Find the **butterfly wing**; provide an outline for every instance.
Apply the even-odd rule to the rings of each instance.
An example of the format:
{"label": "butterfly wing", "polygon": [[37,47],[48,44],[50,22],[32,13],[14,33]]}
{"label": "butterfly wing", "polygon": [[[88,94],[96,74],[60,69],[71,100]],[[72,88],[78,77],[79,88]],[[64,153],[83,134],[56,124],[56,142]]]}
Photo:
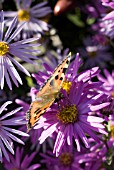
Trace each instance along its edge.
{"label": "butterfly wing", "polygon": [[35,101],[31,103],[30,108],[27,113],[28,126],[27,124],[28,129],[29,129],[38,121],[40,117],[52,104],[56,98],[60,90],[65,77],[65,74],[68,68],[70,61],[71,55],[69,54],[67,58],[61,63],[59,65],[55,70],[51,77],[46,81],[40,90],[36,95],[36,99]]}

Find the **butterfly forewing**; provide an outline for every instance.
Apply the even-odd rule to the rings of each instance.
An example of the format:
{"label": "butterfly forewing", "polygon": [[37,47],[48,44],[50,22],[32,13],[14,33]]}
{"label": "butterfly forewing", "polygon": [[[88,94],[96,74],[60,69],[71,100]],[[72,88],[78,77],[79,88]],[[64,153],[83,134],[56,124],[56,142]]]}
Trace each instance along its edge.
{"label": "butterfly forewing", "polygon": [[52,104],[56,98],[60,90],[65,77],[65,74],[68,68],[70,61],[71,55],[70,55],[61,63],[60,63],[58,67],[54,70],[53,74],[49,78],[44,84],[40,90],[36,95],[36,99],[35,101],[31,103],[30,108],[27,113],[27,117],[28,123],[27,128],[28,126],[28,130],[38,121],[40,117]]}

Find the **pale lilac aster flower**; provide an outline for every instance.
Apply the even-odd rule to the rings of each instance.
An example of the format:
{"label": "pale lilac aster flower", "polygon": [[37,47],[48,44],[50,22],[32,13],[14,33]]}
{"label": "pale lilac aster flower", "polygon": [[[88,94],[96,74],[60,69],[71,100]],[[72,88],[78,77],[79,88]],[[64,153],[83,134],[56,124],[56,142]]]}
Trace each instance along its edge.
{"label": "pale lilac aster flower", "polygon": [[83,170],[83,168],[81,168],[79,161],[79,157],[80,153],[78,152],[74,149],[73,149],[67,145],[66,144],[62,151],[60,155],[58,156],[60,157],[56,157],[53,153],[53,152],[48,150],[46,153],[47,154],[42,153],[40,154],[43,158],[42,160],[41,158],[41,163],[46,164],[46,166],[47,170],[77,170],[75,169],[79,170]]}
{"label": "pale lilac aster flower", "polygon": [[23,28],[22,33],[22,38],[25,38],[33,36],[34,34],[43,33],[45,32],[43,31],[48,31],[49,29],[49,25],[44,21],[40,19],[53,12],[49,6],[47,6],[47,2],[42,2],[33,6],[31,6],[32,2],[32,0],[26,1],[28,0],[15,0],[16,5],[17,7],[17,11],[11,11],[5,12],[5,16],[9,18],[6,22],[6,23],[8,26],[11,20],[13,18],[11,17],[18,16],[18,27],[24,22],[26,21],[26,23]]}
{"label": "pale lilac aster flower", "polygon": [[[67,144],[72,146],[72,140],[74,136],[74,138],[77,146],[77,150],[80,151],[81,149],[80,138],[87,148],[89,147],[88,140],[85,134],[86,133],[97,141],[99,140],[94,132],[94,131],[102,133],[107,134],[104,129],[104,127],[101,123],[105,120],[104,119],[90,114],[90,113],[98,111],[103,108],[109,105],[109,103],[103,103],[104,96],[103,94],[99,94],[96,92],[91,95],[91,91],[96,87],[94,86],[98,87],[99,83],[90,83],[90,79],[98,74],[98,68],[93,68],[90,70],[88,70],[78,74],[78,70],[80,66],[81,62],[80,61],[78,53],[75,60],[75,61],[71,63],[71,66],[70,66],[65,78],[66,78],[64,82],[63,83],[62,87],[64,90],[61,89],[61,93],[63,93],[64,98],[59,101],[59,108],[57,104],[58,103],[53,104],[45,113],[40,119],[37,123],[39,124],[34,127],[35,129],[40,128],[45,128],[41,135],[40,139],[40,143],[43,143],[47,137],[51,135],[55,132],[57,132],[57,135],[54,147],[54,151],[52,152],[56,153],[56,157],[60,154],[61,150],[64,145],[65,141]],[[46,66],[47,73],[37,72],[39,73],[33,75],[36,79],[38,84],[42,85],[47,78],[52,74],[52,70],[45,62],[45,68]],[[68,113],[70,114],[65,114]]]}
{"label": "pale lilac aster flower", "polygon": [[16,150],[15,156],[14,156],[10,154],[9,153],[10,161],[9,163],[5,158],[4,161],[4,166],[6,170],[37,170],[40,166],[40,164],[36,163],[37,164],[32,164],[32,162],[35,157],[37,153],[35,152],[34,152],[30,155],[26,154],[25,156],[24,152],[24,148],[21,148],[17,147]]}
{"label": "pale lilac aster flower", "polygon": [[34,45],[37,46],[39,45],[37,44],[29,44],[27,43],[32,42],[38,39],[39,38],[33,38],[20,41],[19,41],[12,43],[11,42],[19,33],[22,30],[24,23],[14,31],[12,30],[15,28],[17,20],[17,17],[14,18],[11,24],[7,30],[7,31],[4,36],[3,34],[4,28],[4,15],[3,10],[0,14],[0,52],[0,81],[1,89],[3,89],[4,85],[4,76],[10,89],[12,89],[12,86],[10,77],[18,88],[18,81],[21,85],[22,84],[22,80],[14,66],[14,65],[27,75],[30,76],[29,72],[16,60],[12,56],[18,57],[20,59],[26,62],[33,64],[36,63],[31,59],[37,59],[37,57],[31,53],[36,53],[36,50],[31,49]]}
{"label": "pale lilac aster flower", "polygon": [[[26,124],[26,121],[22,119],[24,118],[21,116],[13,117],[9,118],[9,116],[11,116],[18,112],[21,108],[21,107],[4,114],[3,116],[2,113],[2,112],[7,110],[6,109],[7,105],[13,103],[9,101],[7,101],[7,102],[3,104],[0,108],[0,115],[1,113],[0,122],[0,160],[2,163],[2,156],[4,155],[8,162],[9,160],[10,162],[10,159],[7,151],[8,150],[10,152],[13,154],[14,154],[13,145],[13,141],[15,141],[21,144],[25,144],[24,143],[20,138],[15,136],[15,135],[24,136],[29,136],[28,134],[21,131],[13,128],[13,126],[16,126]],[[5,149],[7,148],[7,150]]]}

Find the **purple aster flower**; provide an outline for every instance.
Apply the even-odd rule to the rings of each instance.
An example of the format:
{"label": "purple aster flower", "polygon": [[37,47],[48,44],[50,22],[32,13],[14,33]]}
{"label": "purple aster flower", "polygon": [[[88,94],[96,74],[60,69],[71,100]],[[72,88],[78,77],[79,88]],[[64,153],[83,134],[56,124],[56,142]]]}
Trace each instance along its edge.
{"label": "purple aster flower", "polygon": [[22,38],[25,38],[33,36],[34,34],[38,34],[40,31],[40,33],[44,33],[44,31],[48,31],[49,29],[49,25],[44,21],[41,19],[52,12],[51,8],[48,5],[47,7],[47,2],[42,2],[31,7],[32,1],[33,0],[26,1],[28,0],[15,0],[16,5],[17,7],[17,11],[11,11],[5,12],[5,16],[9,18],[6,22],[6,24],[10,25],[9,24],[11,20],[13,18],[11,17],[18,16],[18,28],[23,22],[27,21],[26,22],[23,28],[22,33]]}
{"label": "purple aster flower", "polygon": [[40,139],[39,137],[40,143],[43,143],[47,137],[51,135],[53,132],[58,131],[55,143],[53,152],[57,154],[56,155],[57,157],[60,153],[62,148],[67,141],[67,144],[72,146],[72,143],[73,137],[75,141],[77,146],[77,150],[80,151],[81,147],[80,138],[87,148],[89,148],[88,138],[86,137],[86,133],[87,134],[93,138],[98,142],[99,141],[95,133],[93,132],[97,132],[107,134],[104,129],[104,127],[101,123],[105,120],[104,119],[88,113],[93,112],[95,112],[109,105],[109,103],[99,103],[99,101],[102,101],[103,96],[99,95],[96,96],[92,98],[93,97],[86,97],[89,93],[86,88],[86,93],[83,93],[84,87],[84,83],[82,82],[76,83],[78,82],[73,82],[68,95],[64,90],[64,99],[60,101],[59,102],[59,109],[57,104],[53,104],[51,108],[45,113],[43,117],[38,121],[38,125],[35,126],[35,129],[43,127],[45,127],[44,131],[42,133]]}
{"label": "purple aster flower", "polygon": [[24,61],[32,64],[35,63],[31,60],[33,59],[37,59],[37,57],[33,55],[29,54],[37,51],[29,48],[37,45],[38,47],[38,44],[29,44],[27,43],[32,42],[38,39],[39,38],[33,38],[20,41],[19,41],[12,43],[11,42],[19,33],[22,29],[24,25],[24,23],[14,31],[12,30],[15,28],[17,20],[17,17],[14,18],[5,35],[3,35],[4,27],[4,15],[3,10],[0,14],[0,23],[1,21],[0,28],[0,71],[0,81],[1,89],[3,89],[4,85],[4,76],[5,78],[7,83],[11,91],[12,87],[10,77],[18,88],[18,81],[21,85],[22,84],[22,80],[14,66],[14,65],[27,75],[30,76],[29,72],[13,57],[12,56],[18,57],[20,59]]}
{"label": "purple aster flower", "polygon": [[85,48],[80,48],[78,49],[80,53],[80,54],[83,58],[85,61],[84,68],[91,68],[95,66],[100,66],[101,68],[105,68],[107,66],[107,62],[110,62],[112,59],[112,54],[109,52],[108,51],[109,47],[108,46],[98,45],[98,43],[96,44],[97,43],[92,40],[90,39],[92,38],[88,37],[84,39],[84,44]]}
{"label": "purple aster flower", "polygon": [[114,99],[114,70],[113,70],[111,75],[108,70],[104,69],[104,73],[105,77],[103,77],[103,76],[99,74],[97,77],[98,77],[99,81],[103,82],[103,84],[101,88],[101,92],[105,93],[106,95],[113,99]]}
{"label": "purple aster flower", "polygon": [[[71,65],[66,75],[65,80],[63,83],[61,91],[64,97],[59,102],[59,107],[57,103],[53,103],[53,104],[45,113],[38,122],[38,125],[35,126],[35,129],[44,128],[44,129],[39,139],[41,144],[42,143],[43,143],[47,137],[51,135],[55,132],[57,132],[57,135],[54,147],[54,151],[53,152],[58,156],[61,152],[62,148],[67,141],[67,144],[72,146],[72,139],[74,138],[77,146],[77,150],[80,151],[81,149],[80,138],[87,148],[89,147],[88,140],[86,136],[86,134],[87,134],[93,138],[97,141],[98,141],[98,139],[94,132],[98,132],[106,134],[104,127],[101,123],[105,120],[95,115],[94,115],[96,111],[98,111],[103,108],[110,104],[108,103],[103,103],[104,96],[103,94],[99,94],[96,92],[92,92],[92,90],[98,87],[99,83],[90,83],[90,79],[98,74],[98,68],[93,68],[90,70],[88,70],[78,74],[78,70],[82,62],[80,61],[78,53],[75,60],[75,61],[71,63]],[[49,75],[45,73],[39,72],[38,73],[33,75],[36,79],[38,84],[42,85],[43,84],[45,79],[47,79],[52,73],[52,69],[45,63],[46,70]]]}
{"label": "purple aster flower", "polygon": [[114,1],[104,0],[100,0],[102,1],[102,5],[106,6],[107,8],[107,10],[102,14],[102,18],[99,25],[100,25],[100,29],[101,33],[102,33],[107,36],[111,38],[109,39],[113,39],[114,37]]}
{"label": "purple aster flower", "polygon": [[[21,144],[25,144],[24,143],[20,138],[15,136],[15,135],[24,136],[29,136],[29,135],[21,131],[14,128],[12,127],[15,126],[26,124],[26,121],[22,119],[24,118],[21,116],[13,117],[9,118],[9,116],[11,116],[18,112],[22,108],[18,108],[2,115],[2,112],[7,110],[6,109],[7,105],[13,103],[9,101],[7,101],[7,102],[3,104],[0,108],[0,115],[1,113],[0,122],[0,126],[1,124],[0,129],[0,160],[2,163],[2,154],[4,155],[8,162],[9,160],[10,162],[10,159],[7,151],[8,150],[10,152],[13,154],[14,154],[13,145],[13,141],[15,141]],[[5,149],[7,148],[7,150]]]}
{"label": "purple aster flower", "polygon": [[16,149],[16,151],[15,156],[14,156],[10,154],[9,153],[10,161],[9,163],[5,158],[4,161],[4,166],[6,170],[18,170],[16,169],[23,170],[35,170],[39,168],[40,166],[40,164],[36,163],[38,164],[32,164],[32,162],[35,157],[37,153],[35,152],[34,152],[30,155],[27,154],[26,156],[24,153],[24,148],[21,148],[21,150],[18,146]]}
{"label": "purple aster flower", "polygon": [[94,142],[92,142],[92,145],[89,152],[82,155],[82,159],[80,156],[80,163],[84,163],[85,161],[85,169],[83,170],[104,170],[108,169],[106,167],[113,169],[112,166],[113,168],[113,149],[114,151],[113,141],[110,140],[106,141],[99,141],[101,142],[96,144],[94,140]]}
{"label": "purple aster flower", "polygon": [[77,170],[75,169],[79,170],[83,170],[80,165],[79,161],[79,157],[80,153],[78,152],[74,149],[74,150],[70,147],[67,145],[66,144],[62,151],[60,155],[58,156],[60,157],[56,157],[53,153],[53,152],[48,150],[46,153],[47,154],[41,153],[40,155],[44,158],[41,161],[41,163],[46,164],[47,170]]}

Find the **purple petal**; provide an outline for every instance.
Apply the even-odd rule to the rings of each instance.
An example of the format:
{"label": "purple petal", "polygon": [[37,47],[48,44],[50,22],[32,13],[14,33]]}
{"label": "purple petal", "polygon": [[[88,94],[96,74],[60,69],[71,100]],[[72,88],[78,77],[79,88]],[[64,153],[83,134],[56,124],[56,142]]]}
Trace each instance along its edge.
{"label": "purple petal", "polygon": [[34,170],[40,167],[40,164],[35,164],[31,166],[26,170]]}
{"label": "purple petal", "polygon": [[40,144],[42,144],[48,136],[50,136],[55,130],[56,132],[56,127],[57,123],[55,124],[54,124],[49,127],[47,128],[49,129],[44,130],[41,135],[39,139],[40,140]]}
{"label": "purple petal", "polygon": [[111,104],[107,102],[108,103],[104,103],[93,106],[90,106],[91,111],[97,111]]}
{"label": "purple petal", "polygon": [[4,155],[8,162],[10,161],[9,157],[5,148],[1,139],[0,137],[0,144],[1,150],[2,150]]}
{"label": "purple petal", "polygon": [[1,89],[3,89],[4,85],[4,56],[0,56],[0,79]]}
{"label": "purple petal", "polygon": [[16,24],[17,20],[17,16],[15,17],[13,18],[15,19],[13,19],[11,24],[8,29],[5,35],[4,40],[5,42],[7,40],[10,34],[14,28]]}
{"label": "purple petal", "polygon": [[83,131],[77,123],[76,122],[74,126],[75,126],[76,133],[77,132],[84,144],[85,144],[86,148],[89,148],[90,147],[87,141],[87,139]]}
{"label": "purple petal", "polygon": [[15,136],[7,131],[5,132],[7,136],[8,136],[12,139],[18,143],[23,144],[24,146],[24,142],[20,139]]}
{"label": "purple petal", "polygon": [[7,41],[7,43],[8,43],[17,36],[22,29],[23,29],[25,22],[21,24],[13,33]]}
{"label": "purple petal", "polygon": [[29,135],[28,134],[23,132],[19,130],[14,129],[6,127],[3,127],[4,129],[13,133],[17,134],[21,136],[25,136],[28,137]]}
{"label": "purple petal", "polygon": [[1,137],[2,140],[9,151],[13,154],[14,154],[14,151],[12,147],[12,144],[9,143],[6,137],[2,134]]}
{"label": "purple petal", "polygon": [[8,74],[7,71],[6,66],[5,68],[5,76],[7,84],[10,90],[12,90],[12,87],[10,79]]}
{"label": "purple petal", "polygon": [[[10,75],[12,78],[15,84],[18,85],[17,83],[16,80],[18,80],[19,83],[22,84],[22,80],[21,80],[21,77],[19,75],[17,71],[8,57],[6,58],[6,61],[8,66],[7,66],[8,71],[9,71]],[[14,78],[14,77],[16,77]],[[15,79],[15,78],[17,78]]]}
{"label": "purple petal", "polygon": [[74,128],[73,133],[74,131],[74,138],[77,146],[77,150],[79,153],[81,149],[80,144],[80,143],[76,130]]}
{"label": "purple petal", "polygon": [[72,145],[72,141],[73,131],[73,126],[71,125],[69,125],[69,128],[67,136],[67,141],[68,145]]}
{"label": "purple petal", "polygon": [[29,72],[18,62],[11,57],[9,55],[10,61],[11,59],[13,63],[23,72],[27,75],[30,76]]}
{"label": "purple petal", "polygon": [[0,20],[0,41],[2,41],[4,28],[4,12],[2,10],[0,14],[1,15]]}
{"label": "purple petal", "polygon": [[104,17],[103,20],[109,20],[114,19],[114,11],[112,11]]}
{"label": "purple petal", "polygon": [[[22,41],[15,42],[9,45],[11,46],[15,46],[24,44],[29,43],[35,41],[36,41],[40,38],[37,37],[35,38],[31,38],[24,40],[20,40]],[[33,45],[34,45],[34,44],[33,43]],[[38,45],[39,45],[39,44],[38,43]]]}
{"label": "purple petal", "polygon": [[8,101],[4,103],[0,108],[0,114],[4,111],[7,106],[8,105],[12,103],[11,101]]}
{"label": "purple petal", "polygon": [[47,4],[46,0],[45,2],[40,3],[32,7],[31,9],[34,10],[38,8],[40,8],[44,6],[44,5],[48,5]]}
{"label": "purple petal", "polygon": [[21,109],[23,108],[21,107],[18,108],[8,113],[1,117],[1,120],[5,119],[5,118],[10,116],[14,114],[20,110]]}

